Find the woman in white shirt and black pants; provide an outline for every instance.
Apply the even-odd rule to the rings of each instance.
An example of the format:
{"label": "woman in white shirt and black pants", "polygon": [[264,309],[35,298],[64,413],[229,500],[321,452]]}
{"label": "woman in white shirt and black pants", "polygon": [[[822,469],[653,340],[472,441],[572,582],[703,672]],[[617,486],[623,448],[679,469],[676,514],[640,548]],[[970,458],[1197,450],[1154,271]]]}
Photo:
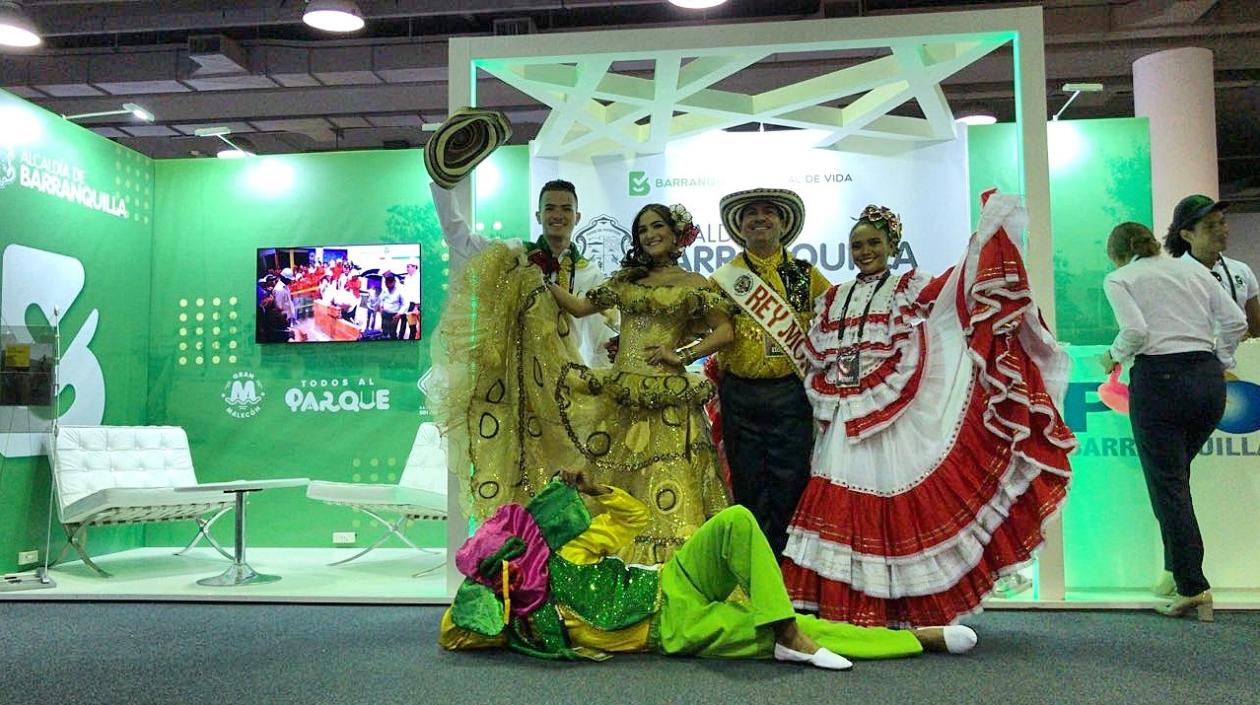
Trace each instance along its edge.
{"label": "woman in white shirt and black pants", "polygon": [[1136,223],[1123,223],[1112,230],[1107,244],[1108,255],[1118,269],[1107,275],[1103,286],[1121,330],[1102,361],[1108,373],[1116,364],[1134,363],[1130,372],[1130,417],[1135,441],[1165,549],[1165,569],[1172,572],[1178,596],[1157,611],[1174,618],[1195,609],[1201,622],[1212,620],[1212,597],[1202,569],[1203,543],[1191,500],[1190,465],[1222,417],[1226,401],[1224,370],[1233,366],[1233,352],[1248,330],[1245,316],[1203,265],[1191,259],[1161,256],[1160,246],[1148,228]]}

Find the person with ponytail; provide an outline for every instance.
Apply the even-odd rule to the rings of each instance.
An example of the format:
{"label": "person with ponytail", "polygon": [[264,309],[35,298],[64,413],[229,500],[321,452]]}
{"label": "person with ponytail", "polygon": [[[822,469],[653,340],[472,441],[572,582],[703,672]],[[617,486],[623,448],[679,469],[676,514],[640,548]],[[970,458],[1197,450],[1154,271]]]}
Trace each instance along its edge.
{"label": "person with ponytail", "polygon": [[[1190,257],[1164,257],[1151,231],[1141,224],[1128,222],[1115,226],[1107,241],[1107,255],[1117,269],[1106,276],[1103,288],[1121,329],[1101,362],[1108,374],[1118,365],[1129,364],[1130,418],[1136,447],[1165,549],[1165,568],[1176,591],[1171,602],[1156,608],[1163,615],[1177,617],[1194,611],[1201,622],[1212,620],[1212,594],[1202,568],[1204,548],[1190,494],[1190,465],[1223,416],[1226,400],[1224,370],[1233,366],[1233,353],[1248,329],[1242,310],[1203,264]],[[1170,593],[1167,577],[1156,584],[1156,591]]]}

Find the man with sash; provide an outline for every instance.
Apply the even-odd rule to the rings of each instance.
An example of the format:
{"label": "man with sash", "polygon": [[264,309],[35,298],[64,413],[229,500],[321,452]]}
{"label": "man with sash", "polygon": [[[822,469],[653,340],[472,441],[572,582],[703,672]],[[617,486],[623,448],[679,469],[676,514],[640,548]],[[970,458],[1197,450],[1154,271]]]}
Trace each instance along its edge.
{"label": "man with sash", "polygon": [[791,190],[760,188],[728,194],[720,201],[722,224],[744,251],[713,274],[712,279],[740,309],[734,319],[735,341],[718,354],[720,414],[734,501],[752,510],[778,558],[787,544],[786,531],[799,498],[809,478],[813,436],[812,412],[802,384],[807,366],[804,348],[816,297],[830,288],[829,280],[811,263],[790,257],[786,248],[802,231],[805,209],[799,196]]}
{"label": "man with sash", "polygon": [[[426,143],[425,164],[432,180],[431,190],[443,237],[450,251],[450,269],[453,277],[469,259],[495,241],[474,231],[463,215],[452,189],[511,135],[511,128],[502,112],[465,108],[452,115]],[[544,233],[534,241],[523,243],[529,262],[543,271],[546,280],[558,283],[579,298],[607,278],[598,266],[584,257],[572,242],[572,231],[581,219],[575,186],[566,180],[552,180],[542,186],[535,216]],[[604,347],[614,333],[610,327],[614,321],[597,316],[574,320],[566,314],[583,359],[589,366],[607,365]]]}

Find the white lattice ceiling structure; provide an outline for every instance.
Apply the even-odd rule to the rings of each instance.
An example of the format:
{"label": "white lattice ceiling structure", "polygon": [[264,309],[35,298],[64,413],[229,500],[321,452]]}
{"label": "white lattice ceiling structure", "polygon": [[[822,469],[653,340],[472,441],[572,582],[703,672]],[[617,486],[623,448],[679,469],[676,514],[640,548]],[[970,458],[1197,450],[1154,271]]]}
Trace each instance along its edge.
{"label": "white lattice ceiling structure", "polygon": [[[940,83],[1013,39],[1008,31],[959,37],[910,37],[891,40],[837,40],[824,47],[817,44],[736,47],[726,50],[680,50],[631,55],[615,52],[558,57],[479,60],[476,66],[551,108],[550,113],[534,143],[535,156],[558,157],[574,152],[589,154],[662,152],[669,141],[752,122],[821,130],[824,135],[819,146],[832,146],[848,151],[889,153],[924,143],[955,138],[954,117]],[[879,56],[814,76],[755,94],[714,87],[770,56],[800,52],[814,55],[863,49]],[[924,117],[911,117],[888,114],[913,100]],[[632,59],[634,73],[615,71],[615,64]]]}

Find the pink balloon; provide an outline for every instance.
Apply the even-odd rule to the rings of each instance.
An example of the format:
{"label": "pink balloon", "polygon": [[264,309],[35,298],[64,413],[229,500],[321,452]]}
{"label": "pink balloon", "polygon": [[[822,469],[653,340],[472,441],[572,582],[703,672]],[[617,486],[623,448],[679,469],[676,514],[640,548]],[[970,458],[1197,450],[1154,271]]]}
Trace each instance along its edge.
{"label": "pink balloon", "polygon": [[1101,401],[1111,410],[1124,414],[1129,414],[1129,389],[1119,379],[1121,368],[1118,364],[1111,372],[1108,380],[1099,386],[1097,392]]}

